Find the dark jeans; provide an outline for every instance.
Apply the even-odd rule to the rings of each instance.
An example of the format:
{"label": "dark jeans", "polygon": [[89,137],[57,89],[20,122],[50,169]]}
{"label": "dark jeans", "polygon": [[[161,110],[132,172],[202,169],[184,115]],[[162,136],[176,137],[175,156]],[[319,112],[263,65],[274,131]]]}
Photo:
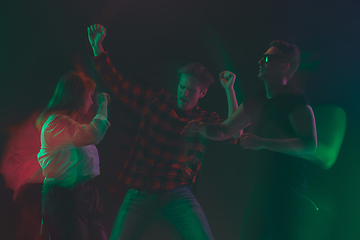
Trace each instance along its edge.
{"label": "dark jeans", "polygon": [[260,185],[256,185],[246,209],[240,233],[240,240],[266,240],[270,239],[279,240],[299,240],[299,229],[301,214],[301,209],[304,201],[304,197],[289,188],[282,185],[264,186]]}
{"label": "dark jeans", "polygon": [[90,239],[99,240],[103,240],[107,239],[104,223],[104,213],[102,207],[102,202],[95,186],[93,182],[88,182],[86,183],[78,184],[72,188],[67,188],[59,187],[51,183],[44,184],[42,195],[42,204],[43,226],[50,236],[52,240],[64,240],[77,239],[85,240]]}
{"label": "dark jeans", "polygon": [[128,191],[117,215],[111,235],[111,240],[135,240],[140,238],[153,218],[160,214],[170,221],[179,231],[186,240],[212,240],[213,238],[211,231],[204,213],[201,207],[188,186],[181,186],[163,193],[152,194],[131,189]]}

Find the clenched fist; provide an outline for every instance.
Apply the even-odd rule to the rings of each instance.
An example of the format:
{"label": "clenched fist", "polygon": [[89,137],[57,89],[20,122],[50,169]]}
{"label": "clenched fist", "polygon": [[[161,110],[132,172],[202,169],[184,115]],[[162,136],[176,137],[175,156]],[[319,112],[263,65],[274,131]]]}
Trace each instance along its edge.
{"label": "clenched fist", "polygon": [[101,45],[106,35],[106,30],[103,25],[98,24],[94,24],[96,25],[91,25],[91,26],[87,28],[88,32],[88,36],[91,46],[97,46]]}
{"label": "clenched fist", "polygon": [[97,100],[99,105],[106,104],[107,106],[110,102],[110,98],[109,94],[103,92],[97,95]]}
{"label": "clenched fist", "polygon": [[236,78],[236,75],[233,73],[229,71],[224,71],[219,74],[220,81],[222,85],[225,89],[228,89],[233,88],[234,83]]}

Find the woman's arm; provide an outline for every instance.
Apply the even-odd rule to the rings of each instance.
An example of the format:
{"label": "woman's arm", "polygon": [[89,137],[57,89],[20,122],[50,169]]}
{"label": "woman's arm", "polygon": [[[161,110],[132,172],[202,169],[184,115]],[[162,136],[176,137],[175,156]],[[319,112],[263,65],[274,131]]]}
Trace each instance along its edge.
{"label": "woman's arm", "polygon": [[96,115],[90,123],[91,124],[81,124],[75,121],[67,115],[61,115],[57,117],[51,122],[43,128],[46,143],[49,147],[56,148],[63,147],[67,145],[73,145],[77,147],[84,146],[92,144],[96,144],[100,142],[104,136],[108,127],[111,126],[107,120],[107,110],[108,100],[106,95],[107,94],[103,93],[98,95],[99,107]]}

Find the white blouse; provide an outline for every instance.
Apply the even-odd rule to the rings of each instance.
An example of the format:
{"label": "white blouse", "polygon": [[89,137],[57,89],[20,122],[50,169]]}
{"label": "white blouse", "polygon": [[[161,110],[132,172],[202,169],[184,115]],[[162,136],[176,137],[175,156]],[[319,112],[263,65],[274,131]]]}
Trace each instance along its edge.
{"label": "white blouse", "polygon": [[64,187],[71,187],[76,183],[87,178],[92,178],[100,174],[99,160],[98,151],[94,144],[98,144],[104,136],[110,124],[103,115],[97,114],[90,124],[81,124],[76,122],[67,115],[52,115],[47,119],[42,128],[41,135],[41,147],[38,156],[38,160],[42,169],[45,178],[44,183],[51,181],[55,181],[57,185]]}

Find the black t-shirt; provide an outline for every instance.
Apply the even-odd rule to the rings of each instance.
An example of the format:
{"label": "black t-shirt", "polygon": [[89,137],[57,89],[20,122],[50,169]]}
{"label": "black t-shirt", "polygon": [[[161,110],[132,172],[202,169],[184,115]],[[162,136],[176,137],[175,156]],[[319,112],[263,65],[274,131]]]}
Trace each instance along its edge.
{"label": "black t-shirt", "polygon": [[[263,138],[274,139],[280,139],[293,138],[297,137],[293,129],[289,119],[289,114],[294,111],[296,107],[303,104],[307,105],[309,104],[304,94],[300,91],[291,89],[288,87],[284,87],[284,91],[280,94],[269,99],[263,94],[256,95],[244,102],[243,105],[245,110],[251,117],[251,124],[246,131]],[[289,186],[302,186],[306,187],[306,183],[304,174],[305,168],[304,159],[268,150],[261,150],[255,151],[253,156],[257,162],[257,182],[261,184],[283,184]]]}

